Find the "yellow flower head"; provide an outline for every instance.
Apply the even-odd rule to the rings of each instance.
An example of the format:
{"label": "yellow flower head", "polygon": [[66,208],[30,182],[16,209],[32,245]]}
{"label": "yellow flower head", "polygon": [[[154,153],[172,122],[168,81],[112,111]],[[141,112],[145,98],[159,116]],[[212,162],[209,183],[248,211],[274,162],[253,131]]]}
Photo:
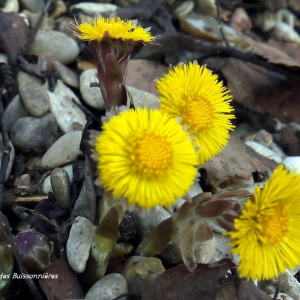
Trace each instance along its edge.
{"label": "yellow flower head", "polygon": [[173,116],[182,118],[182,124],[187,126],[192,135],[196,137],[194,145],[200,147],[199,154],[199,163],[203,164],[222,150],[223,146],[227,144],[229,137],[229,130],[233,130],[234,127],[231,122],[231,119],[236,118],[231,114],[227,114],[234,111],[230,103],[232,97],[227,89],[218,80],[217,75],[213,75],[210,70],[195,63],[188,63],[190,64],[179,65],[170,70],[169,73],[159,80],[157,84],[157,89],[161,96],[161,110],[168,113]]}
{"label": "yellow flower head", "polygon": [[278,271],[284,273],[287,268],[293,268],[300,264],[300,176],[290,172],[281,165],[274,172],[272,176],[266,183],[263,189],[256,188],[252,197],[246,201],[245,206],[240,217],[234,220],[235,231],[227,233],[232,240],[233,253],[238,254],[240,260],[239,267],[240,276],[249,279],[251,278],[260,280],[278,277]]}
{"label": "yellow flower head", "polygon": [[188,192],[195,179],[196,173],[197,155],[189,136],[176,121],[176,120],[157,110],[139,109],[135,110],[129,110],[121,113],[115,116],[103,125],[103,130],[96,141],[96,151],[99,155],[98,167],[99,171],[99,175],[104,187],[108,191],[112,191],[114,197],[126,199],[128,203],[148,209],[157,205],[166,206],[174,205],[177,197],[181,197]]}
{"label": "yellow flower head", "polygon": [[86,22],[76,25],[75,28],[76,30],[75,35],[82,40],[91,41],[95,40],[100,41],[104,39],[119,39],[125,41],[131,40],[137,42],[148,43],[154,40],[154,37],[149,33],[147,29],[142,28],[141,26],[136,24],[136,21],[130,20],[123,21],[120,17],[114,18],[106,18],[100,17],[91,22]]}

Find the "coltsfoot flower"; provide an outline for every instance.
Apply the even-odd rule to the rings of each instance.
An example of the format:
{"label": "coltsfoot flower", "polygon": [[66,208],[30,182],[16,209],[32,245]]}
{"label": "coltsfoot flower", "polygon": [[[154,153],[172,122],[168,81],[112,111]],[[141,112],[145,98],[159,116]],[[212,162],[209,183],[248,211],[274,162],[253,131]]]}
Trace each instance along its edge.
{"label": "coltsfoot flower", "polygon": [[154,37],[152,36],[147,28],[145,29],[139,25],[137,23],[135,20],[123,20],[119,17],[114,18],[108,18],[100,17],[91,22],[84,22],[76,26],[76,36],[81,39],[87,41],[92,41],[94,40],[101,41],[105,39],[116,39],[139,42],[148,43],[154,40]]}
{"label": "coltsfoot flower", "polygon": [[222,82],[218,82],[218,76],[211,73],[211,71],[204,66],[200,66],[196,63],[191,63],[187,64],[181,64],[173,68],[163,77],[157,82],[157,89],[161,96],[161,110],[168,113],[174,117],[180,117],[182,120],[182,124],[187,126],[192,136],[196,137],[194,145],[199,147],[199,164],[204,164],[212,157],[219,153],[227,143],[229,138],[229,131],[234,128],[230,120],[236,117],[231,113],[234,109],[230,104],[232,97],[227,89],[223,86]]}
{"label": "coltsfoot flower", "polygon": [[99,176],[105,190],[112,192],[113,196],[119,199],[125,199],[129,204],[148,209],[158,205],[169,207],[175,203],[177,197],[181,197],[188,192],[196,177],[197,154],[193,146],[189,135],[174,118],[157,110],[151,110],[139,108],[135,111],[131,109],[123,112],[113,117],[103,125],[103,131],[96,140],[95,149],[99,156],[98,161]]}
{"label": "coltsfoot flower", "polygon": [[263,189],[259,187],[256,188],[252,197],[246,201],[245,205],[240,217],[234,220],[235,231],[227,233],[232,240],[233,253],[239,255],[240,262],[238,267],[241,277],[250,278],[261,280],[269,279],[278,277],[279,272],[284,273],[287,268],[293,268],[300,264],[300,175],[296,175],[295,172],[290,172],[281,165],[274,172],[272,176],[266,183]]}
{"label": "coltsfoot flower", "polygon": [[70,28],[79,39],[90,42],[90,48],[97,65],[97,70],[98,82],[105,104],[107,110],[115,110],[116,106],[127,105],[127,93],[125,83],[127,68],[131,54],[136,50],[146,44],[152,43],[155,39],[149,32],[150,28],[143,29],[135,20],[124,20],[113,15],[110,18],[96,17],[92,22],[72,23]]}

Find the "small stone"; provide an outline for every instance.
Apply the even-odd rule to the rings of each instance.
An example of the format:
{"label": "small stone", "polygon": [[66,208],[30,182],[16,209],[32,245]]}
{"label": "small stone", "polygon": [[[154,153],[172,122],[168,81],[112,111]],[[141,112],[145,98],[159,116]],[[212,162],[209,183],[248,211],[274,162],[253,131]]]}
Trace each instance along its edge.
{"label": "small stone", "polygon": [[210,262],[211,263],[218,261],[222,259],[227,258],[233,259],[233,255],[231,251],[232,249],[229,243],[230,243],[230,239],[229,237],[219,233],[215,232],[212,234],[214,235],[215,243],[215,252]]}
{"label": "small stone", "polygon": [[82,73],[80,77],[80,90],[83,100],[90,106],[97,109],[104,109],[105,107],[104,101],[99,87],[90,87],[90,83],[98,83],[98,79],[96,75],[96,70],[94,69],[90,69],[83,72]]}
{"label": "small stone", "polygon": [[[45,178],[45,179],[42,186],[43,193],[47,195],[50,192],[54,193],[51,185],[51,177],[50,175]],[[73,165],[71,164],[61,167],[67,172],[69,179],[70,183],[73,183],[74,178],[73,173]],[[41,166],[41,162],[40,160],[40,164]]]}
{"label": "small stone", "polygon": [[296,30],[294,28],[287,24],[282,22],[283,23],[276,23],[275,27],[269,32],[270,37],[280,41],[289,42],[300,43],[300,37]]}
{"label": "small stone", "polygon": [[138,222],[138,228],[140,235],[144,238],[149,235],[149,234],[154,227],[155,227],[163,221],[169,218],[172,215],[166,210],[160,206],[155,206],[151,214],[147,214],[143,216],[138,209],[133,210],[132,214],[137,218]]}
{"label": "small stone", "polygon": [[[150,108],[151,109],[159,108],[160,104],[160,101],[158,97],[152,94],[131,86],[127,86],[127,89],[131,96],[132,96],[135,107]],[[130,99],[130,97],[128,97],[128,102]]]}
{"label": "small stone", "polygon": [[[218,21],[214,18],[210,16],[206,15],[202,15],[193,13],[179,18],[180,23],[182,30],[191,35],[202,39],[217,42],[222,42],[223,38],[220,32]],[[245,46],[247,45],[234,29],[224,24],[222,24],[223,31],[226,38],[229,42],[233,42]]]}
{"label": "small stone", "polygon": [[22,174],[19,178],[15,179],[15,180],[13,184],[14,187],[23,186],[28,186],[30,185],[31,177],[29,174]]}
{"label": "small stone", "polygon": [[287,271],[283,274],[280,274],[279,277],[278,282],[278,286],[280,291],[289,295],[294,300],[300,300],[300,284],[297,280],[297,279],[293,277],[289,270],[285,270]]}
{"label": "small stone", "polygon": [[288,7],[290,7],[293,11],[298,12],[300,12],[300,4],[299,0],[287,0]]}
{"label": "small stone", "polygon": [[[10,144],[11,149],[10,153],[8,166],[6,172],[5,181],[7,181],[10,175],[14,161],[15,155],[15,150],[13,145],[10,140],[9,142],[9,146]],[[0,135],[0,168],[1,170],[2,159],[4,146],[2,140],[2,135]]]}
{"label": "small stone", "polygon": [[48,91],[49,96],[50,100],[50,108],[51,112],[55,115],[59,127],[61,131],[65,133],[83,129],[87,121],[85,115],[81,109],[72,102],[72,98],[79,103],[80,103],[78,98],[69,87],[68,87],[60,80],[58,80],[55,89],[53,93]]}
{"label": "small stone", "polygon": [[123,7],[133,7],[140,3],[140,0],[116,0],[114,1],[118,6]]}
{"label": "small stone", "polygon": [[54,62],[55,68],[56,72],[57,70],[58,76],[63,82],[72,87],[78,88],[79,86],[79,84],[78,75],[73,71],[61,63],[57,61]]}
{"label": "small stone", "polygon": [[52,144],[57,134],[57,123],[55,118],[53,114],[49,113],[44,116],[40,118],[28,117],[24,117],[20,119],[13,125],[11,129],[10,136],[12,142],[16,148],[25,153],[33,152],[35,153],[39,153],[49,148]]}
{"label": "small stone", "polygon": [[65,1],[60,0],[56,0],[55,3],[55,7],[53,13],[51,15],[52,18],[54,19],[66,13],[67,11],[67,7],[65,3],[63,2]]}
{"label": "small stone", "polygon": [[0,53],[0,63],[3,63],[8,64],[8,58],[6,54]]}
{"label": "small stone", "polygon": [[19,95],[16,95],[6,108],[5,112],[4,113],[3,120],[5,128],[9,131],[15,122],[19,120],[21,118],[29,115],[29,113],[23,102],[21,100]]}
{"label": "small stone", "polygon": [[70,208],[71,204],[71,189],[69,177],[67,171],[62,168],[57,168],[52,171],[50,178],[53,193],[57,201],[57,202],[62,209],[66,209]]}
{"label": "small stone", "polygon": [[300,156],[292,156],[290,157],[286,157],[283,161],[284,166],[292,171],[297,170],[296,173],[297,174],[299,174],[300,172]]}
{"label": "small stone", "polygon": [[[53,18],[45,16],[44,17],[42,22],[39,26],[39,30],[53,30],[55,26],[55,22]],[[27,10],[25,10],[21,13],[25,14],[28,19],[30,23],[30,27],[32,28],[35,27],[39,19],[40,15],[40,13],[34,13]]]}
{"label": "small stone", "polygon": [[235,10],[231,18],[231,26],[238,31],[243,31],[248,30],[252,28],[252,24],[251,20],[248,15],[245,9],[240,7]]}
{"label": "small stone", "polygon": [[29,10],[31,12],[36,13],[40,13],[45,4],[43,0],[20,0],[20,4],[21,4],[23,8]]}
{"label": "small stone", "polygon": [[74,132],[67,133],[58,139],[48,150],[44,155],[42,159],[41,166],[47,169],[51,169],[65,165],[72,162],[76,160],[78,156],[83,155],[79,148],[82,136],[82,131],[72,131]]}
{"label": "small stone", "polygon": [[212,16],[212,17],[216,17],[217,15],[217,10],[215,0],[197,0],[195,1],[199,11],[200,12],[205,15]]}
{"label": "small stone", "polygon": [[[105,276],[96,282],[90,289],[87,294],[85,298],[85,300],[110,300],[114,299],[123,294],[129,293],[128,292],[128,290],[127,283],[124,277],[120,274],[115,273],[111,273],[111,274]],[[126,300],[128,298],[126,297],[122,297],[122,299]]]}
{"label": "small stone", "polygon": [[90,221],[83,217],[77,217],[74,222],[71,228],[69,237],[66,246],[66,250],[68,261],[73,270],[77,272],[77,273],[81,273],[85,270],[87,261],[89,257],[90,251],[93,241],[95,229],[95,225],[90,222]]}
{"label": "small stone", "polygon": [[128,258],[125,263],[124,270],[122,274],[125,278],[128,284],[128,288],[130,293],[134,293],[141,294],[146,284],[155,277],[164,272],[165,270],[160,259],[152,257],[145,257],[133,256]]}
{"label": "small stone", "polygon": [[20,96],[29,112],[33,117],[42,117],[48,112],[50,107],[49,102],[49,97],[47,91],[47,85],[40,82],[36,77],[21,71],[17,74],[17,79],[19,90]]}
{"label": "small stone", "polygon": [[[287,294],[283,293],[278,293],[278,294],[275,300],[295,300],[295,299],[291,297]],[[274,298],[275,294],[271,294],[270,297],[274,300]]]}
{"label": "small stone", "polygon": [[196,242],[194,248],[194,252],[195,260],[197,263],[201,263],[205,264],[209,263],[212,259],[215,253],[215,242],[214,238],[213,238],[203,242]]}
{"label": "small stone", "polygon": [[42,160],[41,156],[37,156],[30,158],[26,163],[26,171],[30,173],[35,171],[40,172],[42,171],[41,164],[41,158]]}
{"label": "small stone", "polygon": [[86,14],[90,16],[94,16],[96,12],[97,13],[102,13],[100,14],[104,17],[108,17],[117,10],[117,6],[113,4],[108,4],[89,2],[82,2],[71,6],[70,9],[71,13],[75,11],[76,10],[80,10],[84,12]]}
{"label": "small stone", "polygon": [[245,144],[252,148],[255,151],[259,154],[278,163],[282,163],[282,160],[280,156],[278,156],[275,152],[264,146],[256,142],[252,141],[246,141]]}
{"label": "small stone", "polygon": [[174,9],[173,13],[176,17],[183,16],[187,15],[188,14],[194,9],[194,5],[195,5],[193,1],[185,1],[180,4]]}
{"label": "small stone", "polygon": [[45,31],[39,30],[37,33],[33,42],[30,46],[27,52],[29,54],[33,54],[37,56],[44,54],[48,54],[52,56],[54,60],[56,60],[64,64],[69,64],[75,61],[79,53],[79,48],[76,42],[63,33],[58,31]]}
{"label": "small stone", "polygon": [[19,4],[18,0],[6,0],[6,2],[4,6],[5,7],[0,8],[0,10],[1,10],[6,13],[13,12],[18,12],[19,10]]}

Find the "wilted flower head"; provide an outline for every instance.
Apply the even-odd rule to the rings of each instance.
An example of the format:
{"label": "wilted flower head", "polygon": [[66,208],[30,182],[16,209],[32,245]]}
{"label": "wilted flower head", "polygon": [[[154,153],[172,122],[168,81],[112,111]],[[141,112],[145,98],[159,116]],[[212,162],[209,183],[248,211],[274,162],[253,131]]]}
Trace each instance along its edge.
{"label": "wilted flower head", "polygon": [[105,189],[112,192],[113,196],[120,199],[125,199],[129,204],[148,209],[157,205],[166,206],[170,206],[174,204],[177,197],[181,197],[186,194],[193,183],[195,179],[197,171],[194,166],[197,164],[197,156],[189,136],[175,120],[167,115],[156,110],[140,109],[139,107],[136,111],[130,110],[121,113],[111,118],[108,122],[103,125],[103,131],[97,139],[95,147],[99,157],[98,166],[100,179]]}
{"label": "wilted flower head", "polygon": [[103,18],[105,17],[98,17],[92,22],[84,22],[76,26],[76,30],[75,35],[79,38],[86,41],[91,41],[95,40],[99,41],[113,39],[118,39],[124,41],[133,41],[137,42],[148,43],[154,40],[154,37],[149,33],[149,29],[145,29],[139,25],[138,25],[136,20],[123,20],[119,17]]}
{"label": "wilted flower head", "polygon": [[274,172],[272,176],[266,183],[263,189],[259,187],[256,188],[252,197],[246,201],[245,206],[239,218],[234,221],[235,231],[227,233],[232,240],[233,253],[239,255],[239,267],[240,276],[249,279],[251,278],[260,280],[278,277],[279,272],[284,273],[287,268],[293,268],[300,264],[300,176],[290,172],[281,165]]}
{"label": "wilted flower head", "polygon": [[196,63],[188,63],[179,65],[171,69],[168,74],[161,78],[157,84],[157,89],[161,96],[161,110],[168,113],[174,117],[178,117],[182,118],[182,124],[187,126],[192,136],[196,136],[195,145],[200,147],[199,154],[199,163],[203,164],[222,150],[227,143],[229,138],[229,131],[234,128],[230,120],[236,118],[229,112],[233,112],[233,108],[230,104],[232,98],[228,91],[218,79],[217,75],[213,75],[210,70],[204,66],[200,66]]}

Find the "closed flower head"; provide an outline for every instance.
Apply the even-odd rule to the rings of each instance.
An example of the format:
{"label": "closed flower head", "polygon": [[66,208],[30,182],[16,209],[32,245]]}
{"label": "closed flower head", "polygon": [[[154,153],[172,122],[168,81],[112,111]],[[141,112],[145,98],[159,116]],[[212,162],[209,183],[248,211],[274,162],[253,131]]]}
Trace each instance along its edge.
{"label": "closed flower head", "polygon": [[182,124],[187,126],[190,132],[196,139],[194,145],[200,147],[199,154],[199,163],[203,164],[222,150],[227,143],[229,138],[229,131],[234,129],[230,119],[236,118],[232,114],[228,114],[234,110],[230,104],[232,98],[227,89],[218,80],[217,75],[213,75],[210,70],[204,66],[200,66],[196,63],[189,63],[172,68],[169,73],[159,80],[157,84],[157,89],[161,96],[161,110],[168,113],[174,117],[180,117],[182,120]]}
{"label": "closed flower head", "polygon": [[99,175],[104,187],[108,191],[112,191],[114,197],[121,199],[125,199],[129,204],[139,206],[148,209],[157,205],[166,206],[170,206],[174,204],[177,198],[185,195],[195,180],[196,174],[197,155],[189,136],[176,121],[167,114],[154,110],[142,109],[138,108],[136,111],[130,110],[121,113],[115,116],[103,125],[103,130],[96,142],[96,151],[99,155],[98,167],[99,171]]}
{"label": "closed flower head", "polygon": [[126,41],[132,41],[137,42],[148,43],[154,40],[154,37],[149,33],[148,29],[144,29],[139,24],[138,26],[136,21],[130,20],[125,21],[118,17],[106,18],[100,17],[91,22],[84,22],[75,26],[75,33],[77,37],[83,40],[90,41],[99,41],[111,39],[114,39]]}
{"label": "closed flower head", "polygon": [[300,264],[300,175],[290,172],[281,165],[274,172],[272,176],[266,183],[263,189],[257,187],[252,197],[246,201],[245,205],[240,217],[234,220],[235,231],[227,233],[232,240],[233,253],[238,254],[240,260],[239,267],[240,276],[249,279],[251,278],[260,280],[265,279],[278,278],[279,272],[284,273],[287,268],[293,268]]}

